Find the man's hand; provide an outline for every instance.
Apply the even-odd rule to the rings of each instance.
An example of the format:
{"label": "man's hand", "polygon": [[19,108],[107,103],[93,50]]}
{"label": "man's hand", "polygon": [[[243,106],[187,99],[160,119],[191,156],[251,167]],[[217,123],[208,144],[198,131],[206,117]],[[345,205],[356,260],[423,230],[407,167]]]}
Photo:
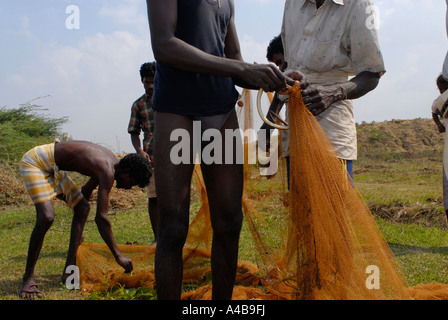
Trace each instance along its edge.
{"label": "man's hand", "polygon": [[343,99],[344,95],[343,88],[339,85],[328,85],[310,84],[306,89],[302,90],[302,97],[304,103],[314,116],[316,116],[322,113],[328,109],[332,104]]}
{"label": "man's hand", "polygon": [[288,82],[290,81],[291,78],[293,82],[294,81],[299,81],[301,86],[301,90],[303,91],[305,89],[309,86],[309,84],[306,78],[300,71],[296,70],[296,71],[289,72],[285,75],[290,78],[290,79],[288,79],[287,78],[288,84],[292,85]]}
{"label": "man's hand", "polygon": [[254,88],[262,88],[266,92],[271,92],[280,90],[285,89],[286,85],[286,78],[283,74],[275,65],[271,64],[245,64],[244,68],[238,77],[240,79],[247,85],[241,85],[243,88],[248,86]]}
{"label": "man's hand", "polygon": [[122,255],[118,255],[116,259],[116,262],[125,269],[125,273],[130,273],[133,269],[133,264],[131,259],[126,257]]}
{"label": "man's hand", "polygon": [[[379,73],[364,71],[357,75],[349,81],[339,84],[327,85],[311,84],[304,88],[302,86],[302,94],[304,103],[312,113],[315,116],[319,115],[330,107],[333,103],[347,99],[358,99],[376,88],[379,82],[381,75]],[[300,77],[300,72],[294,72],[290,75],[293,77],[295,73]]]}
{"label": "man's hand", "polygon": [[331,85],[327,86],[316,84],[309,84],[305,76],[299,71],[292,71],[287,74],[291,79],[295,80],[300,81],[301,85],[303,102],[311,112],[315,116],[319,115],[331,106],[335,102],[343,99],[344,94],[343,89],[340,85]]}
{"label": "man's hand", "polygon": [[142,154],[141,155],[143,156],[152,164],[151,158],[148,153],[147,153],[141,149],[136,153]]}

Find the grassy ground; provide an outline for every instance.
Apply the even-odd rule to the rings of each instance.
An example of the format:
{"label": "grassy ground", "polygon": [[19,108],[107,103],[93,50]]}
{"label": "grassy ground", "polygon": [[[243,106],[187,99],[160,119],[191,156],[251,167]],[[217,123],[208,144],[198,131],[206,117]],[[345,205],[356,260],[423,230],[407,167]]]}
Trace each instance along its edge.
{"label": "grassy ground", "polygon": [[441,154],[424,157],[412,158],[404,156],[395,156],[384,161],[363,158],[356,165],[355,173],[357,186],[377,218],[377,223],[404,271],[410,286],[430,282],[448,283],[448,272],[446,268],[448,261],[448,226],[442,203],[442,171]]}
{"label": "grassy ground", "polygon": [[[435,157],[422,159],[396,158],[390,161],[361,159],[355,166],[355,176],[356,184],[377,218],[378,225],[402,267],[410,285],[433,282],[448,283],[446,267],[448,260],[448,229],[441,202],[441,161]],[[18,299],[17,293],[21,286],[21,279],[25,267],[29,237],[35,222],[35,214],[33,206],[25,202],[0,208],[0,300]],[[56,219],[45,240],[41,255],[36,267],[36,279],[48,300],[102,299],[134,299],[142,295],[148,297],[148,293],[131,290],[122,290],[118,292],[110,292],[105,295],[87,295],[65,289],[59,282],[64,266],[72,214],[67,208],[59,203],[56,207]],[[137,192],[126,198],[132,199],[131,204],[120,204],[120,199],[115,199],[116,205],[110,216],[117,242],[121,244],[132,243],[148,246],[153,240],[148,217],[144,192]],[[258,210],[265,213],[266,220],[273,225],[281,224],[285,211],[284,202],[286,198],[281,190],[284,183],[283,171],[270,180],[257,178],[259,182],[252,188],[255,192],[254,199]],[[240,260],[256,261],[256,254],[252,247],[250,234],[245,224],[241,238]],[[102,243],[91,212],[85,229],[84,238],[85,243]],[[194,195],[192,201],[192,214],[200,207]],[[268,234],[273,244],[280,239],[281,234]]]}

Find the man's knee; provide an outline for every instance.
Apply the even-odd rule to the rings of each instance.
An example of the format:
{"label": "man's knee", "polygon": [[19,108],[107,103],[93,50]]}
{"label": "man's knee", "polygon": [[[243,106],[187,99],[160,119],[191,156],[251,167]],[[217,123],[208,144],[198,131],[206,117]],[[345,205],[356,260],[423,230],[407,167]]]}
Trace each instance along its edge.
{"label": "man's knee", "polygon": [[170,221],[164,224],[159,224],[159,234],[158,245],[162,246],[167,249],[171,249],[182,248],[185,243],[188,233],[188,223],[184,223],[180,221]]}
{"label": "man's knee", "polygon": [[230,238],[240,237],[239,236],[242,227],[243,217],[241,208],[236,208],[232,211],[228,211],[224,214],[220,214],[219,217],[212,218],[212,222],[213,230],[214,234]]}
{"label": "man's knee", "polygon": [[51,203],[51,202],[48,201],[46,202],[39,203],[35,205],[36,209],[36,223],[35,227],[40,230],[46,231],[50,228],[54,220],[55,216],[54,209]]}
{"label": "man's knee", "polygon": [[80,202],[74,207],[74,214],[81,218],[87,218],[90,211],[90,205],[88,201],[84,198],[82,198]]}

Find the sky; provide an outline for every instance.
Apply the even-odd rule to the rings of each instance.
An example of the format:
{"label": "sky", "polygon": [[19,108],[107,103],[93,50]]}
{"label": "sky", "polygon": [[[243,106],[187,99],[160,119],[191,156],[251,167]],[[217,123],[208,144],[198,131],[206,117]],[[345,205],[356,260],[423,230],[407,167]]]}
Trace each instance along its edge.
{"label": "sky", "polygon": [[[0,108],[16,108],[30,101],[47,109],[43,114],[55,118],[67,117],[68,121],[60,130],[75,139],[91,141],[105,146],[115,152],[134,152],[127,129],[132,103],[144,93],[138,72],[142,63],[153,60],[146,10],[146,0],[1,0],[0,5]],[[446,5],[444,0],[375,0],[375,5],[379,23],[378,28],[379,39],[387,71],[376,90],[355,101],[355,119],[357,123],[431,117],[431,103],[439,95],[434,81],[440,73],[447,50],[447,35],[445,25]],[[244,60],[248,62],[266,63],[266,49],[270,40],[280,33],[284,4],[284,0],[235,0],[235,21]]]}

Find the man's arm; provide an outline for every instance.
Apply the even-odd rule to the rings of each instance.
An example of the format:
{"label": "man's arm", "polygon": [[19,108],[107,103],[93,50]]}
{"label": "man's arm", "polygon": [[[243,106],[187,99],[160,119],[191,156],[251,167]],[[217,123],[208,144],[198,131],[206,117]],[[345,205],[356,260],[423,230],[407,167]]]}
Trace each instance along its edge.
{"label": "man's arm", "polygon": [[285,86],[285,77],[276,67],[269,65],[250,64],[243,62],[239,54],[238,56],[239,46],[233,21],[229,25],[229,33],[226,38],[226,46],[230,44],[232,48],[226,48],[226,53],[233,51],[230,57],[225,58],[214,56],[188,44],[175,36],[175,32],[177,25],[177,8],[178,0],[147,0],[148,16],[151,34],[151,42],[155,58],[158,62],[167,64],[186,71],[211,74],[218,76],[225,76],[240,79],[249,86],[256,88],[262,88],[266,91],[282,90]]}
{"label": "man's arm", "polygon": [[131,137],[131,141],[133,146],[136,151],[136,153],[143,155],[147,160],[151,162],[150,157],[144,150],[143,151],[142,144],[140,139],[140,135],[136,133],[130,133]]}
{"label": "man's arm", "polygon": [[433,120],[437,126],[438,128],[439,133],[442,133],[446,131],[446,129],[445,127],[440,120],[439,116],[438,114],[433,112],[432,115]]}
{"label": "man's arm", "polygon": [[84,197],[85,198],[89,201],[91,197],[91,195],[93,191],[98,185],[98,180],[94,178],[90,178],[87,182],[81,189],[81,191]]}
{"label": "man's arm", "polygon": [[302,91],[303,101],[310,111],[316,116],[328,109],[333,103],[343,100],[360,98],[377,87],[381,76],[377,73],[369,72],[366,71],[359,74],[351,80],[341,84],[325,85],[313,84],[307,85],[309,86]]}
{"label": "man's arm", "polygon": [[111,225],[110,220],[108,216],[109,200],[109,195],[114,181],[113,174],[112,174],[101,177],[99,183],[97,205],[97,211],[95,219],[99,232],[102,238],[111,251],[114,257],[118,264],[124,268],[127,273],[133,270],[132,260],[122,255],[114,238]]}

